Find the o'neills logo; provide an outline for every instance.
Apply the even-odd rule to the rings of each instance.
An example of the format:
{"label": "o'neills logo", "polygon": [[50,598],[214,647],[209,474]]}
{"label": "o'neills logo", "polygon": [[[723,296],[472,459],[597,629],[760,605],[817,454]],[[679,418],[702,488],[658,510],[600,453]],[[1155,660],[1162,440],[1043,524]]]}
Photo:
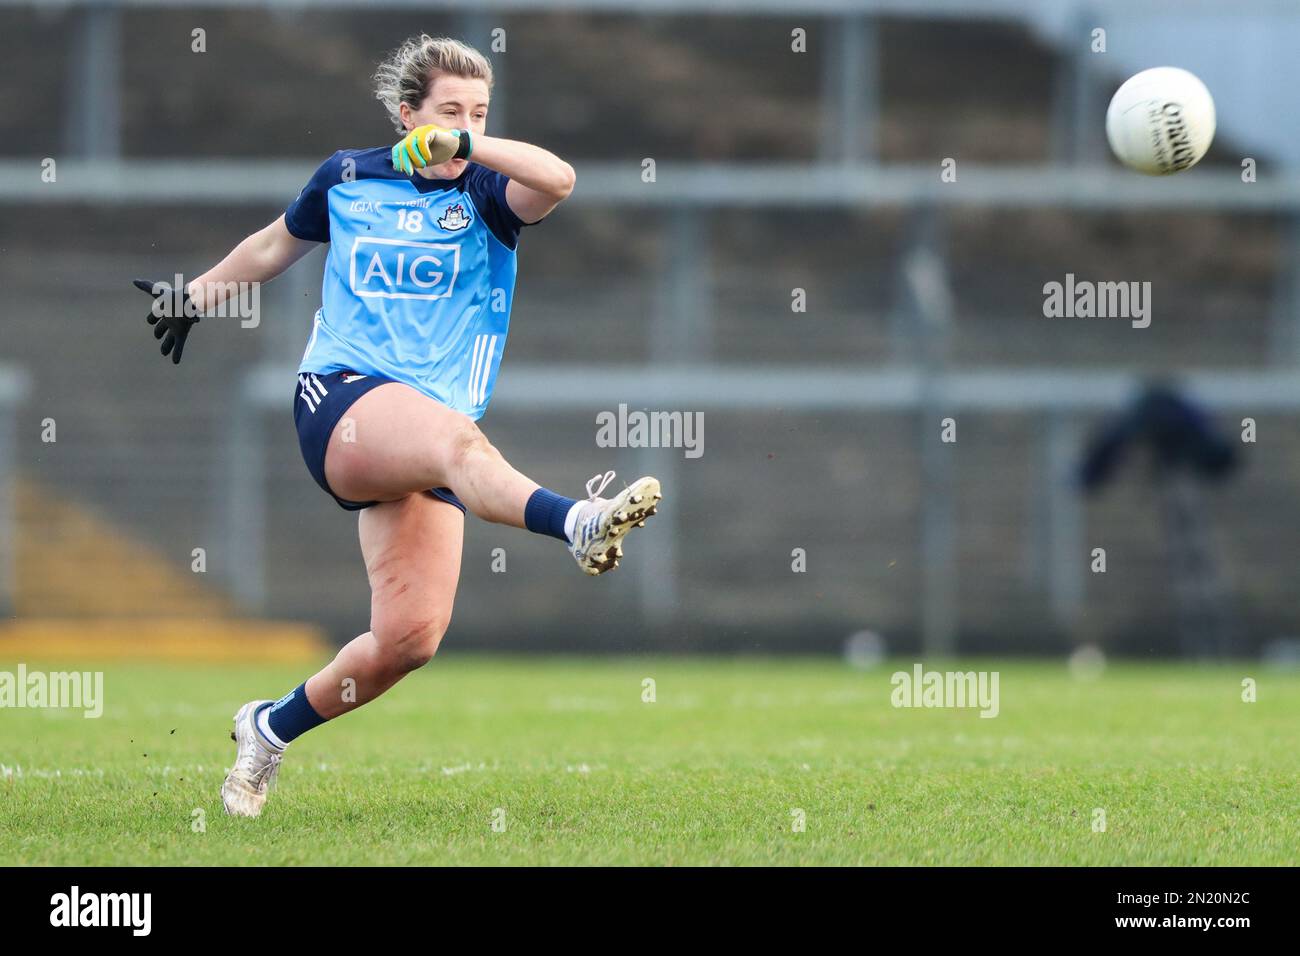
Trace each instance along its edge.
{"label": "o'neills logo", "polygon": [[51,897],[50,925],[56,927],[130,927],[134,936],[148,936],[151,931],[151,893],[82,893],[77,885],[73,885],[69,893],[57,893]]}
{"label": "o'neills logo", "polygon": [[[1151,126],[1153,131],[1153,147],[1157,163],[1164,173],[1171,173],[1186,169],[1196,161],[1197,157],[1191,143],[1190,133],[1181,104],[1173,102],[1152,102]],[[1157,131],[1163,132],[1163,136],[1158,135]]]}

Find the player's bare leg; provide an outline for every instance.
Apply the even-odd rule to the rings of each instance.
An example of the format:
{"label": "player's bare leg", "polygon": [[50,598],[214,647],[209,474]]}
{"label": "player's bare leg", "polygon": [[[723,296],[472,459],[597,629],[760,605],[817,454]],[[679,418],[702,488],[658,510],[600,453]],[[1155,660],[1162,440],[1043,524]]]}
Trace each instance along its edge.
{"label": "player's bare leg", "polygon": [[[302,731],[372,701],[433,657],[450,620],[460,569],[465,516],[456,507],[429,494],[421,493],[367,508],[359,515],[359,536],[371,589],[371,629],[345,645],[331,662],[293,693],[305,699],[290,702],[308,717],[294,729]],[[258,816],[275,781],[286,744],[273,729],[272,715],[262,713],[270,701],[252,701],[238,711],[233,736],[238,745],[237,759],[221,788],[226,812],[241,816]]]}
{"label": "player's bare leg", "polygon": [[[351,501],[388,500],[433,487],[451,487],[472,513],[486,520],[538,531],[536,517],[529,521],[529,505],[540,494],[558,498],[513,468],[471,419],[402,384],[390,383],[371,390],[357,400],[331,436],[325,463],[326,478],[334,493]],[[565,540],[583,572],[594,575],[616,568],[622,555],[622,537],[654,514],[662,494],[657,479],[642,477],[608,500],[598,497],[612,473],[597,488],[587,485],[590,499],[563,516],[564,533],[550,532]]]}
{"label": "player's bare leg", "polygon": [[271,706],[269,701],[251,701],[235,715],[236,763],[222,787],[223,804],[232,815],[259,815],[287,744],[299,734],[374,699],[433,656],[449,622],[459,571],[464,519],[458,508],[427,493],[433,487],[450,487],[470,511],[483,519],[549,534],[565,540],[583,572],[594,576],[618,566],[624,535],[654,513],[661,496],[657,479],[641,478],[610,500],[598,496],[614,475],[610,471],[588,483],[589,501],[567,499],[548,491],[510,466],[470,419],[404,385],[390,383],[376,387],[356,400],[332,432],[325,458],[325,477],[333,493],[346,500],[380,502],[361,512],[360,537],[372,591],[371,629],[345,646],[332,663]]}
{"label": "player's bare leg", "polygon": [[368,508],[359,514],[359,536],[371,589],[371,629],[342,648],[335,659],[307,682],[307,695],[314,709],[325,719],[336,717],[381,695],[408,673],[425,665],[434,655],[450,621],[459,576],[465,518],[457,508],[424,492]]}

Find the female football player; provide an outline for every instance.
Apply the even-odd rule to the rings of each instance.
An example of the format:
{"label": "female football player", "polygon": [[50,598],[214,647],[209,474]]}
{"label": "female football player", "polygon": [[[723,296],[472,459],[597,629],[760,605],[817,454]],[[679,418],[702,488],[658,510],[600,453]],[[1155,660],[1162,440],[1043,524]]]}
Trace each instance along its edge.
{"label": "female football player", "polygon": [[494,74],[483,54],[453,39],[422,36],[405,41],[377,69],[377,94],[402,138],[394,147],[340,150],[323,163],[281,217],[241,242],[224,260],[177,291],[137,279],[156,298],[149,318],[164,354],[179,363],[191,326],[240,283],[269,281],[320,243],[330,243],[320,308],[300,366],[293,403],[301,450],[313,478],[342,508],[359,512],[359,538],[371,589],[370,630],[345,645],[330,664],[276,701],[254,699],[233,718],[238,758],[220,790],[228,814],[259,815],[288,743],[318,725],[373,700],[433,656],[450,620],[461,560],[464,513],[562,539],[584,572],[596,575],[618,566],[624,534],[654,512],[661,496],[658,480],[643,477],[611,499],[600,497],[613,472],[587,482],[588,500],[575,500],[544,489],[511,466],[475,425],[490,401],[505,345],[516,270],[516,247],[521,227],[538,223],[571,193],[575,181],[571,165],[536,145],[484,135]]}

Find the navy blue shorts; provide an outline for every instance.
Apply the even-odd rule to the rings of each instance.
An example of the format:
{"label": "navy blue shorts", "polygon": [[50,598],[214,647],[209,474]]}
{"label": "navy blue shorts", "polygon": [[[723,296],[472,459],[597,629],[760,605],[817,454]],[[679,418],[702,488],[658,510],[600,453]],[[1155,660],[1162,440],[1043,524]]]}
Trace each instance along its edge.
{"label": "navy blue shorts", "polygon": [[[363,375],[348,371],[329,373],[301,373],[298,377],[298,389],[294,397],[294,413],[301,451],[308,469],[318,485],[346,510],[357,511],[375,505],[377,501],[357,502],[340,498],[329,488],[325,475],[325,459],[330,437],[337,424],[354,402],[373,388],[393,380],[381,376]],[[429,493],[465,512],[465,506],[449,488],[429,488]]]}

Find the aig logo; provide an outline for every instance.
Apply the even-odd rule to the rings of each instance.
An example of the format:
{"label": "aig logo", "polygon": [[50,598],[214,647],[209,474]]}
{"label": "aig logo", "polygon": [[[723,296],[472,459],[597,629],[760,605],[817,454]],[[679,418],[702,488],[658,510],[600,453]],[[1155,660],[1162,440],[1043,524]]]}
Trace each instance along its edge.
{"label": "aig logo", "polygon": [[350,287],[357,296],[396,299],[436,300],[451,296],[459,267],[459,246],[454,244],[375,238],[356,238],[350,254]]}

